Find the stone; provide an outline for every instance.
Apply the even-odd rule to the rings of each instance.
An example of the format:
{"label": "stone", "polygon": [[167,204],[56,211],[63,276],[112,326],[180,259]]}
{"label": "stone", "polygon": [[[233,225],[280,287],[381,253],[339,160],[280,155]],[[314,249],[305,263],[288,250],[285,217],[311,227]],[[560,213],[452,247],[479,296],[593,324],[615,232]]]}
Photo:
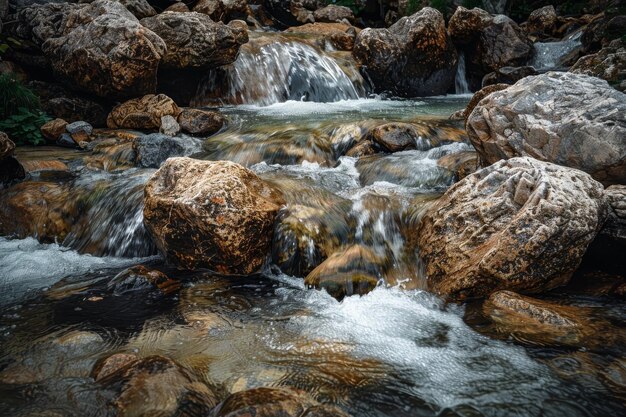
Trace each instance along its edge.
{"label": "stone", "polygon": [[42,134],[46,140],[54,143],[58,140],[61,134],[65,133],[66,129],[65,129],[68,124],[65,120],[58,118],[45,123],[40,129]]}
{"label": "stone", "polygon": [[286,417],[297,417],[304,416],[308,409],[319,404],[304,393],[285,388],[255,388],[249,390],[236,392],[228,397],[221,403],[216,408],[212,414],[216,417],[243,417],[247,416],[264,417],[273,417],[277,416]]}
{"label": "stone", "polygon": [[509,334],[524,342],[541,346],[592,347],[599,347],[613,339],[617,339],[616,334],[620,332],[613,328],[608,322],[594,317],[591,308],[568,306],[520,295],[511,291],[497,291],[490,295],[483,305],[483,313],[493,321],[499,332]]}
{"label": "stone", "polygon": [[622,40],[612,41],[608,46],[603,48],[598,52],[594,54],[583,56],[570,68],[570,72],[589,75],[606,80],[610,85],[619,90],[626,93],[626,45]]}
{"label": "stone", "polygon": [[150,94],[140,98],[132,99],[118,105],[112,109],[107,119],[107,125],[109,128],[142,129],[155,130],[160,128],[161,124],[161,117],[168,115],[177,118],[181,111],[180,109],[172,99],[163,94],[154,95]]}
{"label": "stone", "polygon": [[397,152],[409,149],[427,150],[433,147],[429,141],[422,137],[422,133],[417,126],[408,123],[394,122],[377,126],[369,131],[368,138],[380,146],[385,150],[389,152]]}
{"label": "stone", "polygon": [[104,380],[105,378],[118,372],[123,368],[130,366],[139,360],[138,356],[134,354],[124,353],[117,353],[98,361],[94,367],[91,374],[92,378],[97,382]]}
{"label": "stone", "polygon": [[155,33],[167,44],[167,50],[163,57],[162,64],[163,68],[213,68],[229,64],[235,61],[240,46],[248,41],[247,30],[236,27],[228,26],[220,22],[213,22],[209,16],[195,12],[182,13],[176,12],[165,12],[156,16],[142,19],[141,24]]}
{"label": "stone", "polygon": [[483,29],[477,41],[475,50],[469,53],[470,62],[479,67],[483,70],[485,74],[506,66],[516,67],[526,65],[534,53],[533,44],[514,21],[508,17],[503,15],[498,15],[494,17],[489,25]]}
{"label": "stone", "polygon": [[521,79],[529,76],[538,74],[534,67],[530,66],[524,66],[520,67],[502,67],[484,76],[482,82],[482,87],[497,84],[514,84]]}
{"label": "stone", "polygon": [[78,121],[67,124],[66,128],[66,132],[71,136],[75,143],[79,144],[84,141],[89,141],[90,137],[93,132],[93,127],[89,123],[82,121]]}
{"label": "stone", "polygon": [[176,119],[171,115],[166,115],[161,117],[161,125],[159,129],[160,133],[171,137],[175,136],[180,132],[181,128]]}
{"label": "stone", "polygon": [[178,122],[182,130],[190,134],[195,135],[206,136],[211,135],[219,131],[223,126],[225,122],[225,117],[217,111],[211,111],[199,109],[187,108],[183,108],[178,117]]}
{"label": "stone", "polygon": [[72,12],[81,10],[86,5],[80,4],[63,2],[59,3],[53,2],[43,4],[36,4],[20,9],[15,15],[15,25],[10,28],[10,33],[15,36],[33,42],[36,46],[41,47],[46,40],[62,36],[68,20]]}
{"label": "stone", "polygon": [[438,165],[454,173],[456,181],[460,180],[473,173],[479,169],[479,159],[476,152],[468,151],[454,153],[446,155],[437,160]]}
{"label": "stone", "polygon": [[153,134],[138,136],[133,142],[133,147],[136,156],[135,165],[146,168],[158,168],[169,158],[190,155],[196,148],[187,140],[183,138],[178,138],[172,137],[158,133]]}
{"label": "stone", "polygon": [[15,149],[15,145],[13,141],[11,141],[6,133],[0,131],[0,162],[7,158],[12,156]]}
{"label": "stone", "polygon": [[122,4],[138,19],[142,19],[148,17],[155,16],[157,13],[155,9],[151,6],[147,0],[117,0]]}
{"label": "stone", "polygon": [[347,7],[330,4],[330,5],[324,7],[316,10],[313,14],[316,22],[329,23],[341,23],[345,21],[352,23],[355,21],[355,17],[353,11]]}
{"label": "stone", "polygon": [[527,293],[540,293],[567,283],[579,264],[587,248],[606,220],[608,209],[602,185],[583,172],[525,157],[499,161],[468,176],[454,185],[425,212],[417,232],[417,247],[426,267],[427,285],[430,290],[455,301],[487,296],[493,291],[503,289]]}
{"label": "stone", "polygon": [[246,19],[248,12],[248,5],[246,0],[199,0],[193,8],[194,12],[202,13],[207,15],[215,22],[221,21],[227,23],[235,19]]}
{"label": "stone", "polygon": [[195,160],[188,158],[169,158],[149,180],[145,188],[144,222],[160,250],[168,260],[184,268],[208,268],[223,274],[250,274],[259,270],[265,262],[270,250],[274,220],[283,202],[281,194],[246,168],[234,163],[225,161],[212,162]]}
{"label": "stone", "polygon": [[138,20],[121,3],[105,0],[97,1],[69,11],[66,22],[61,32],[50,37],[42,44],[42,49],[57,76],[67,84],[102,97],[123,99],[154,92],[158,67],[167,49],[165,42],[153,32],[140,24]]}
{"label": "stone", "polygon": [[427,7],[409,17],[404,17],[387,29],[365,29],[357,35],[353,50],[353,55],[356,61],[367,74],[373,83],[376,91],[387,91],[406,97],[437,95],[444,94],[453,87],[458,59],[457,53],[446,31],[443,15],[437,10]]}
{"label": "stone", "polygon": [[361,245],[352,245],[333,254],[307,275],[304,283],[310,288],[323,289],[336,299],[340,300],[347,296],[366,294],[375,288],[384,275],[385,270],[384,259],[378,255],[371,249]]}
{"label": "stone", "polygon": [[528,17],[526,26],[529,33],[534,34],[551,34],[554,29],[557,22],[557,16],[556,11],[553,5],[548,5],[541,8],[534,10]]}
{"label": "stone", "polygon": [[326,43],[330,43],[334,49],[349,51],[353,49],[354,43],[358,30],[352,26],[342,23],[322,23],[316,22],[288,28],[284,31],[288,33],[294,33],[314,36],[318,44],[321,49],[326,49]]}
{"label": "stone", "polygon": [[498,91],[508,88],[509,86],[508,84],[500,83],[498,84],[494,84],[484,87],[473,95],[471,99],[463,113],[463,117],[467,122],[467,119],[474,109],[482,99],[486,97],[492,93]]}
{"label": "stone", "polygon": [[505,89],[492,93],[479,102],[468,117],[466,125],[469,138],[486,165],[499,160],[519,156],[527,156],[585,171],[606,185],[626,182],[626,95],[611,88],[604,80],[580,74],[551,72],[541,75],[528,77]]}
{"label": "stone", "polygon": [[462,6],[457,7],[448,24],[448,32],[453,42],[459,45],[466,45],[476,40],[483,30],[492,22],[493,18],[488,12],[479,8],[467,9]]}
{"label": "stone", "polygon": [[181,283],[168,277],[167,275],[160,271],[148,268],[142,265],[138,265],[121,271],[107,283],[107,289],[115,296],[122,296],[129,293],[140,292],[149,292],[156,291],[164,295],[170,295],[176,293],[181,287]]}
{"label": "stone", "polygon": [[180,2],[176,2],[172,4],[163,11],[167,12],[169,11],[174,12],[178,12],[185,13],[190,11],[189,7],[184,3],[181,0]]}

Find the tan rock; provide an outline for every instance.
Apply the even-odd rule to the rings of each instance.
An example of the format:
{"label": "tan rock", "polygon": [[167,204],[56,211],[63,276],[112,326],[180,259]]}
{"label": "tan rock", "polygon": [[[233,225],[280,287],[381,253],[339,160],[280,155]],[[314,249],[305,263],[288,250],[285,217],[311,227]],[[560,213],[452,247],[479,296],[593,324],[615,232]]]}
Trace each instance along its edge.
{"label": "tan rock", "polygon": [[221,129],[225,122],[225,118],[220,112],[189,108],[183,108],[178,118],[178,122],[182,130],[193,135],[210,135],[215,133]]}
{"label": "tan rock", "polygon": [[167,259],[185,268],[205,267],[226,274],[250,274],[260,269],[269,253],[274,220],[283,200],[280,193],[257,177],[254,173],[235,163],[224,161],[212,162],[195,160],[188,158],[169,158],[145,185],[144,221],[155,242]]}
{"label": "tan rock", "polygon": [[68,124],[65,120],[58,118],[45,123],[41,128],[41,132],[44,137],[51,142],[56,142],[63,133],[65,133],[65,129]]}
{"label": "tan rock", "polygon": [[161,119],[163,116],[170,115],[177,118],[181,111],[180,109],[172,99],[163,94],[154,95],[150,94],[140,98],[132,99],[120,104],[112,109],[107,119],[107,127],[112,128],[143,129],[151,129],[158,130],[161,125]]}
{"label": "tan rock", "polygon": [[0,132],[0,161],[1,161],[13,155],[14,149],[15,151],[15,146],[14,142],[10,140],[7,134],[3,132]]}

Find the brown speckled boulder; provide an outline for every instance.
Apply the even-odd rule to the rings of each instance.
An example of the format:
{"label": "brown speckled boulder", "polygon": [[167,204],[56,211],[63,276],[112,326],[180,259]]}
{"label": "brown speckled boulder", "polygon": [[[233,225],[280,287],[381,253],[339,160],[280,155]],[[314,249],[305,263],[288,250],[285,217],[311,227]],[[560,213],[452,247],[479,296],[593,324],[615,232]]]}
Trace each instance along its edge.
{"label": "brown speckled boulder", "polygon": [[528,293],[539,293],[567,283],[579,264],[586,249],[606,220],[608,209],[601,185],[584,172],[525,157],[501,161],[468,176],[450,188],[423,216],[418,232],[418,244],[421,257],[425,264],[429,289],[447,297],[458,300],[486,296],[499,288]]}
{"label": "brown speckled boulder", "polygon": [[283,202],[281,194],[258,177],[251,171],[235,163],[224,161],[212,162],[183,158],[169,158],[145,185],[144,221],[159,248],[168,260],[184,268],[208,268],[224,274],[250,274],[259,270],[269,254],[274,220]]}
{"label": "brown speckled boulder", "polygon": [[172,99],[163,94],[155,95],[151,94],[138,98],[129,100],[118,105],[112,109],[107,119],[107,127],[112,128],[141,129],[158,129],[161,125],[161,117],[168,115],[177,118],[181,111],[180,109]]}

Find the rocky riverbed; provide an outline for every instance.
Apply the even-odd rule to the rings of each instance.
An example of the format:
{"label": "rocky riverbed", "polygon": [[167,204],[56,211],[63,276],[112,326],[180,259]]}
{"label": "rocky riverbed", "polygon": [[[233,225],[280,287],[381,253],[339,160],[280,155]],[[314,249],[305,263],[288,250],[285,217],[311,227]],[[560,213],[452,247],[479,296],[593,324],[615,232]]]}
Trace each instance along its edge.
{"label": "rocky riverbed", "polygon": [[602,416],[623,414],[626,407],[626,97],[624,93],[624,9],[619,2],[534,2],[532,11],[504,1],[330,4],[319,1],[124,1],[62,2],[0,1],[0,81],[3,100],[0,145],[0,414],[10,416],[462,416]]}

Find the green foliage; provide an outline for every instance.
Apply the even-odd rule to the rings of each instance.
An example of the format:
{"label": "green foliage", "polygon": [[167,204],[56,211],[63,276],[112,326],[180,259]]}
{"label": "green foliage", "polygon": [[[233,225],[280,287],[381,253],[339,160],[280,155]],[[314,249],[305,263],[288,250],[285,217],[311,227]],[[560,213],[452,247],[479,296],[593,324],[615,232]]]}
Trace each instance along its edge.
{"label": "green foliage", "polygon": [[418,0],[408,0],[407,15],[409,15],[409,16],[417,12],[420,6],[420,1]]}
{"label": "green foliage", "polygon": [[2,74],[0,77],[0,119],[4,119],[16,113],[20,107],[33,111],[40,109],[40,102],[38,97],[33,92],[18,81],[13,74]]}
{"label": "green foliage", "polygon": [[4,132],[18,145],[38,145],[46,143],[40,131],[41,126],[51,119],[42,112],[38,110],[33,111],[24,107],[19,107],[16,113],[0,121],[0,131]]}

